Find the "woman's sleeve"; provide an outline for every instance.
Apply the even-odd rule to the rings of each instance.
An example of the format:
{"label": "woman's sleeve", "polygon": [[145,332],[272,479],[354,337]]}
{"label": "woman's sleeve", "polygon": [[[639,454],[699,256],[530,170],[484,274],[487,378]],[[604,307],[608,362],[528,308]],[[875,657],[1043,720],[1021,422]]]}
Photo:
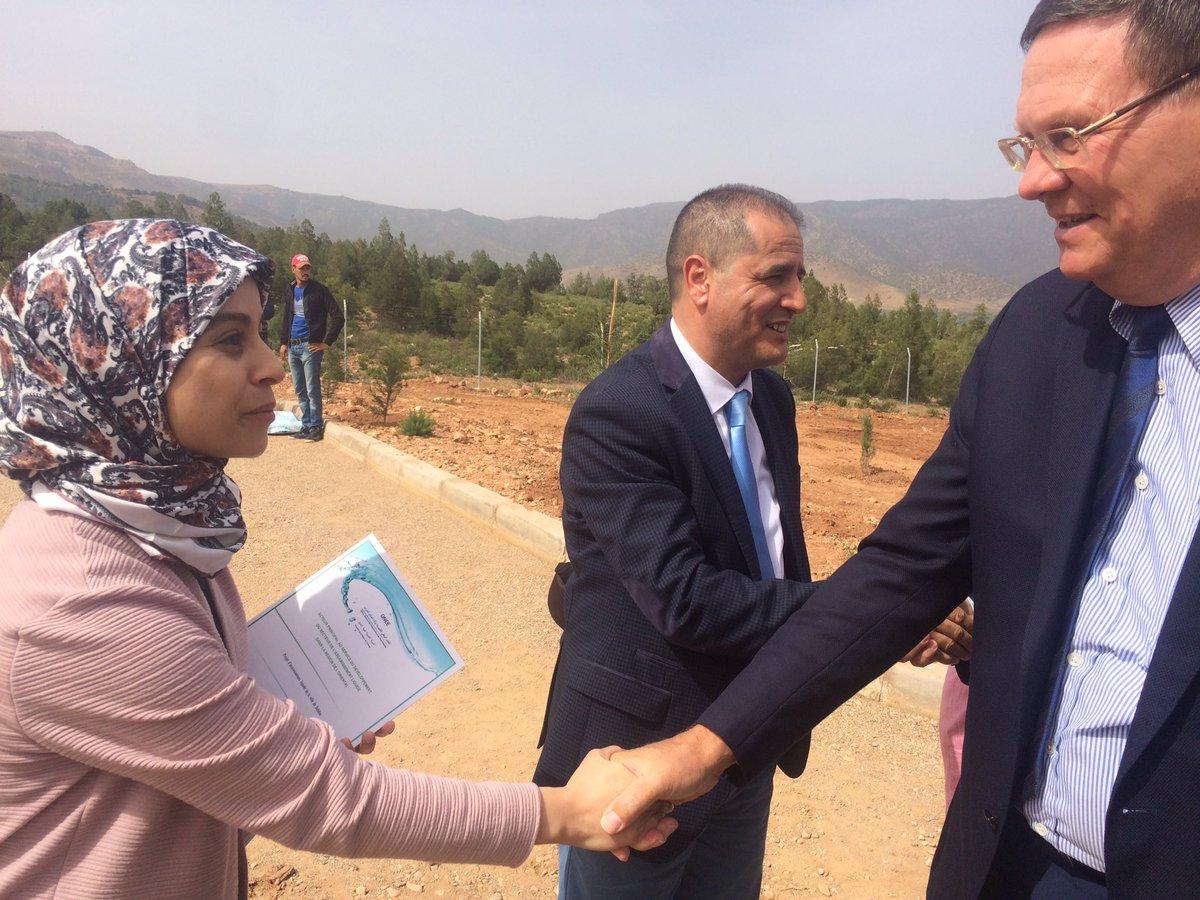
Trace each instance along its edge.
{"label": "woman's sleeve", "polygon": [[40,745],[71,759],[149,785],[231,825],[299,849],[348,856],[371,856],[519,865],[531,850],[541,811],[537,789],[531,784],[477,783],[408,772],[365,760],[343,746],[328,727],[257,687],[253,679],[235,668],[206,618],[209,612],[190,597],[153,587],[70,595],[20,631],[11,674],[11,687],[21,728]]}

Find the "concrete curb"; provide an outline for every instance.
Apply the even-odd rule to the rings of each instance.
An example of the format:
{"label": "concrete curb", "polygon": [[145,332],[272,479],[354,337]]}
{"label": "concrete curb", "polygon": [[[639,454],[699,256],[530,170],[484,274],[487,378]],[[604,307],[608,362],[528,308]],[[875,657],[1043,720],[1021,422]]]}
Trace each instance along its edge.
{"label": "concrete curb", "polygon": [[442,502],[474,520],[492,529],[511,542],[554,564],[567,558],[561,520],[525,507],[484,487],[442,470],[375,438],[346,425],[331,421],[326,423],[325,439],[335,444],[339,449],[383,475]]}
{"label": "concrete curb", "polygon": [[[553,564],[567,558],[561,520],[529,509],[486,488],[439,469],[386,443],[345,425],[331,421],[326,424],[325,439],[335,444],[340,450],[382,474],[443,503],[491,529],[516,545]],[[937,718],[944,672],[941,665],[920,669],[899,663],[860,691],[857,696],[910,712]]]}

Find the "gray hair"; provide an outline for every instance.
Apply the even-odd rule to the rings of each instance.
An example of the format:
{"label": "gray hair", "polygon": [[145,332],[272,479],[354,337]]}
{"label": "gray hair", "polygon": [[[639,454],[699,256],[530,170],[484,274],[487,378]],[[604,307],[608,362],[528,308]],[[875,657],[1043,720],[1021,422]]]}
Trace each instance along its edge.
{"label": "gray hair", "polygon": [[1043,29],[1064,22],[1105,18],[1123,19],[1128,21],[1127,62],[1131,70],[1149,88],[1157,87],[1200,64],[1200,3],[1195,0],[1040,0],[1030,17],[1021,37],[1021,47],[1027,51]]}
{"label": "gray hair", "polygon": [[756,212],[793,222],[798,230],[804,228],[804,218],[794,203],[781,195],[759,187],[743,184],[727,184],[706,190],[685,204],[675,221],[667,248],[666,261],[669,293],[672,301],[682,295],[683,264],[687,257],[694,254],[702,256],[717,269],[724,269],[732,259],[757,248],[745,220],[747,213]]}

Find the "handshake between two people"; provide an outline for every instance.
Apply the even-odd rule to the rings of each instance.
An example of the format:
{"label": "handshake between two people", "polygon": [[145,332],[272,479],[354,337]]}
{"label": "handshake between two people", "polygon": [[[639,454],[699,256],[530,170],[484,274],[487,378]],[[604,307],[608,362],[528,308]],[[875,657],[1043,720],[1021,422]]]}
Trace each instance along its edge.
{"label": "handshake between two people", "polygon": [[[678,826],[670,816],[676,805],[701,797],[715,786],[719,777],[736,762],[731,749],[719,736],[699,724],[675,736],[631,750],[611,747],[590,751],[564,789],[543,789],[543,820],[538,842],[567,843],[593,850],[609,850],[624,861],[632,850],[649,850],[662,844]],[[960,606],[901,660],[919,667],[938,662],[952,666],[970,659],[973,627],[973,607],[968,600]]]}
{"label": "handshake between two people", "polygon": [[[677,821],[668,815],[674,810],[674,801],[649,795],[657,791],[657,781],[650,791],[638,787],[639,769],[619,761],[617,757],[636,759],[636,751],[624,751],[615,746],[590,750],[566,785],[560,788],[541,787],[542,814],[535,843],[567,844],[589,850],[610,851],[621,860],[627,860],[631,850],[649,850],[662,845],[677,827]],[[635,790],[637,809],[622,818],[619,825],[614,825],[610,810],[615,798],[624,797],[631,789]]]}

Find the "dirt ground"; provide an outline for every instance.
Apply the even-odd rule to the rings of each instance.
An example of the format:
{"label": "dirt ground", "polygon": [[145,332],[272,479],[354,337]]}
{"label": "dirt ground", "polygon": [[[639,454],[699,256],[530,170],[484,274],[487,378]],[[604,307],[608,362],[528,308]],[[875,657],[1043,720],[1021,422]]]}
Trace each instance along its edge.
{"label": "dirt ground", "polygon": [[[352,426],[456,475],[483,485],[526,506],[557,517],[562,512],[558,468],[563,428],[578,386],[548,387],[487,378],[477,390],[475,380],[435,376],[408,380],[393,403],[385,424],[371,408],[363,384],[340,384],[333,399],[324,404],[325,417]],[[802,515],[814,578],[825,577],[851,554],[858,541],[878,523],[880,514],[901,497],[920,465],[932,452],[946,427],[945,412],[914,404],[908,412],[872,413],[875,450],[871,474],[864,476],[860,463],[862,409],[799,403],[797,417],[802,475]],[[431,437],[408,437],[399,432],[396,424],[415,406],[433,415],[436,425]],[[278,393],[289,397],[286,381]]]}
{"label": "dirt ground", "polygon": [[[558,636],[542,606],[548,566],[433,502],[412,494],[344,458],[336,448],[277,438],[263,459],[235,463],[232,470],[245,492],[253,539],[234,564],[251,615],[366,530],[376,530],[469,662],[465,671],[401,716],[396,736],[381,744],[375,758],[387,763],[470,778],[527,778],[536,759],[535,739]],[[934,721],[855,698],[817,729],[808,770],[797,782],[777,774],[764,882],[763,897],[922,897],[942,818],[942,782]],[[558,513],[557,458],[571,393],[543,397],[516,383],[462,381],[435,377],[408,381],[385,426],[364,410],[357,385],[342,386],[326,416],[355,425],[432,463],[550,514]],[[861,410],[801,406],[798,414],[803,472],[803,515],[816,576],[828,575],[899,496],[940,437],[946,420],[926,415],[874,414],[875,472],[864,477],[859,466]],[[250,847],[252,897],[431,896],[473,898],[554,897],[556,867],[553,850],[539,847],[518,870],[380,860],[349,860],[297,852],[258,838]],[[411,438],[396,434],[394,422],[416,404],[433,413],[438,426],[432,438]],[[315,477],[322,480],[321,496],[338,498],[317,517],[303,511],[310,502],[288,497],[291,479]],[[280,566],[282,547],[290,548],[293,566]]]}

